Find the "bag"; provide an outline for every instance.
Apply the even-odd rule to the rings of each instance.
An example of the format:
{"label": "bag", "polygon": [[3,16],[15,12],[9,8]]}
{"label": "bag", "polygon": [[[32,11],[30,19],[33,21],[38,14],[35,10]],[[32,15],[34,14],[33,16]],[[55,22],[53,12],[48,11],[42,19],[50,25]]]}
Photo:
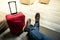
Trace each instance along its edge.
{"label": "bag", "polygon": [[[12,2],[8,2],[11,14],[6,15],[7,24],[9,25],[10,31],[13,35],[20,35],[22,32],[22,30],[25,24],[25,15],[21,12],[17,12],[17,10],[16,1],[10,1]],[[12,13],[10,5],[10,3],[15,3],[16,12],[14,13]],[[13,6],[12,5],[12,7],[13,7]]]}

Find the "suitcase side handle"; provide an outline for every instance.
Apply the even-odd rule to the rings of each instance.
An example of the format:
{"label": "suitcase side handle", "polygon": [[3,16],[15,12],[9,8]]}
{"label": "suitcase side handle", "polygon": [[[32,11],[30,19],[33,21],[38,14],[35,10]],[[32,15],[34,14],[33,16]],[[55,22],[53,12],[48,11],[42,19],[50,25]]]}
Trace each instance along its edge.
{"label": "suitcase side handle", "polygon": [[[12,1],[8,2],[9,7],[10,11],[10,12],[12,15],[17,13],[17,8],[16,1]],[[14,13],[12,13],[10,5],[10,3],[11,3],[14,2],[15,4],[16,12]]]}

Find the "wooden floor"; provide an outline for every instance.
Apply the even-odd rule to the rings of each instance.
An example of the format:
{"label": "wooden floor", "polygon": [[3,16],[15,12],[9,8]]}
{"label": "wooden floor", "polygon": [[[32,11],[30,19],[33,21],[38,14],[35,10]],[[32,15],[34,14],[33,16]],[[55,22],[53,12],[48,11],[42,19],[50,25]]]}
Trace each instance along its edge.
{"label": "wooden floor", "polygon": [[[16,37],[11,35],[9,28],[5,31],[5,32],[0,35],[0,39],[5,40],[28,40],[28,37],[26,36],[27,34],[27,32],[23,32],[20,36],[16,36]],[[40,28],[40,32],[41,32],[46,35],[50,37],[54,40],[60,40],[60,33],[50,30],[41,26]]]}
{"label": "wooden floor", "polygon": [[53,40],[60,40],[60,33],[50,30],[44,27],[40,27],[40,32],[41,32],[46,35],[50,36]]}

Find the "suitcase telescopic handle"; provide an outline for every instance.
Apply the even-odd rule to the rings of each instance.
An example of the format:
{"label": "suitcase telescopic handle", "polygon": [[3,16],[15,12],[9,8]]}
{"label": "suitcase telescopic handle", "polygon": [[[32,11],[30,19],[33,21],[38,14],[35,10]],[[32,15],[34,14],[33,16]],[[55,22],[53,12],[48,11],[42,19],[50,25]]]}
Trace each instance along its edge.
{"label": "suitcase telescopic handle", "polygon": [[[16,1],[12,1],[8,2],[9,7],[10,11],[10,12],[12,15],[17,13],[17,8]],[[11,3],[14,2],[15,4],[16,12],[14,13],[12,13],[10,5],[10,3]]]}

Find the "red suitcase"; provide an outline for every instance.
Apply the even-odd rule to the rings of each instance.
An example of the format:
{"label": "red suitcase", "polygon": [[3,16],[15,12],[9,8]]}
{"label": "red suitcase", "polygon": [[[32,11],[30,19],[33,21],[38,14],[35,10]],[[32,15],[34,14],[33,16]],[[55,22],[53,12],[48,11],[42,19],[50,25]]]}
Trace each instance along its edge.
{"label": "red suitcase", "polygon": [[[10,32],[14,35],[19,35],[22,31],[23,28],[25,24],[25,15],[21,12],[17,12],[17,10],[16,1],[10,1],[12,2],[8,2],[11,14],[6,15],[6,19],[10,29]],[[13,2],[15,3],[16,11],[15,13],[12,13],[10,6],[10,3]]]}

